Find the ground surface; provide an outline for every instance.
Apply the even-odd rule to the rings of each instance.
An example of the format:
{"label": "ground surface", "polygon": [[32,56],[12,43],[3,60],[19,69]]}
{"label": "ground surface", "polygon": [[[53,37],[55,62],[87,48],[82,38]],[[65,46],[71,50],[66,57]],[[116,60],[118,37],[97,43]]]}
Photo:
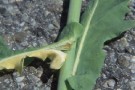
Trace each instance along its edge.
{"label": "ground surface", "polygon": [[[0,0],[0,34],[4,39],[10,49],[15,50],[19,50],[26,49],[30,47],[38,47],[52,43],[56,38],[58,34],[60,27],[61,14],[63,9],[63,1],[61,0],[12,0]],[[40,61],[38,62],[33,62],[32,66],[30,66],[24,69],[21,75],[20,75],[16,72],[6,74],[2,73],[1,72],[0,83],[0,90],[50,90],[50,86],[53,90],[57,90],[55,88],[56,81],[53,85],[55,86],[51,86],[52,82],[53,77],[52,73],[53,71],[49,69],[49,66],[44,63]]]}
{"label": "ground surface", "polygon": [[[62,12],[63,10],[63,0],[0,0],[0,34],[4,39],[10,49],[15,50],[20,50],[25,49],[31,47],[38,47],[52,43],[56,38],[60,29],[63,27],[66,22],[66,16],[62,16],[67,13],[67,3],[64,4],[64,12]],[[104,47],[107,52],[107,56],[106,57],[104,66],[101,73],[101,77],[99,77],[95,86],[95,90],[135,90],[135,30],[131,29],[123,34],[119,37],[111,42],[107,42]],[[48,64],[45,63],[47,62],[42,62],[36,59],[36,62],[33,62],[30,66],[25,68],[20,76],[17,72],[5,73],[2,72],[0,76],[0,90],[48,90],[53,89],[51,90],[56,90],[57,80],[57,71],[50,70]],[[129,18],[134,18],[134,13],[131,13]],[[131,6],[132,6],[132,11],[134,12],[134,1]],[[86,4],[88,3],[84,2],[83,6],[88,5]]]}

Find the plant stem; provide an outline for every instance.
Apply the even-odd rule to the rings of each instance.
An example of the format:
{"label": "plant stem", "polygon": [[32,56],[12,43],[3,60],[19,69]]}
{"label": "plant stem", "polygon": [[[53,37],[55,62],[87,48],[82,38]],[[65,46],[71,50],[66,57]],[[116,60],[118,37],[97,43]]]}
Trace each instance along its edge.
{"label": "plant stem", "polygon": [[74,43],[72,46],[71,50],[66,53],[69,54],[67,59],[62,68],[61,69],[59,77],[58,86],[58,90],[69,90],[67,86],[66,85],[66,79],[70,77],[72,75],[72,71],[74,63],[75,53],[76,48],[76,44]]}
{"label": "plant stem", "polygon": [[69,8],[68,15],[67,24],[69,24],[71,22],[79,22],[80,18],[81,7],[82,1],[83,0],[70,0]]}
{"label": "plant stem", "polygon": [[[76,48],[76,44],[75,42],[72,46],[71,50],[67,52],[68,54],[67,59],[65,63],[61,69],[59,77],[58,86],[58,90],[68,90],[70,89],[66,86],[66,82],[67,78],[71,77],[72,76],[72,72],[74,63],[75,55]],[[70,0],[69,10],[68,15],[67,24],[71,23],[72,22],[78,22],[79,24],[80,16],[81,8],[82,0]]]}

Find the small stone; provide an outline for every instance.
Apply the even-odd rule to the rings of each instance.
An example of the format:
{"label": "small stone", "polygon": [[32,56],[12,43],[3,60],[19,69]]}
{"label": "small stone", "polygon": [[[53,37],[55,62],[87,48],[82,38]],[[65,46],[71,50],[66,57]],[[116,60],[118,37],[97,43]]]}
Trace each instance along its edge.
{"label": "small stone", "polygon": [[4,82],[6,83],[10,83],[9,79],[5,79]]}
{"label": "small stone", "polygon": [[130,80],[127,79],[126,78],[124,82],[126,83]]}
{"label": "small stone", "polygon": [[102,90],[99,88],[97,89],[95,90]]}
{"label": "small stone", "polygon": [[34,42],[32,43],[33,47],[36,47],[38,45],[36,44],[38,43]]}
{"label": "small stone", "polygon": [[134,63],[135,63],[135,57],[134,55],[131,59],[131,62]]}
{"label": "small stone", "polygon": [[28,22],[29,18],[30,17],[26,14],[28,13],[24,13],[23,15],[22,13],[22,19],[26,22]]}
{"label": "small stone", "polygon": [[135,74],[131,75],[131,80],[134,81],[135,81]]}
{"label": "small stone", "polygon": [[4,5],[5,4],[8,4],[9,2],[9,0],[3,0]]}
{"label": "small stone", "polygon": [[21,42],[21,45],[24,47],[29,45],[27,41],[23,41],[25,42]]}
{"label": "small stone", "polygon": [[45,89],[42,90],[50,90],[50,86],[46,85]]}
{"label": "small stone", "polygon": [[130,67],[129,65],[129,70],[130,68],[132,72],[135,72],[135,64],[134,63],[131,63]]}
{"label": "small stone", "polygon": [[45,16],[47,16],[51,13],[50,12],[46,10],[45,12]]}
{"label": "small stone", "polygon": [[106,74],[103,73],[102,76],[105,80],[107,78],[106,75]]}
{"label": "small stone", "polygon": [[49,24],[48,27],[50,29],[54,29],[55,28],[53,24]]}
{"label": "small stone", "polygon": [[37,82],[37,86],[40,87],[42,84],[42,82]]}
{"label": "small stone", "polygon": [[19,26],[23,27],[25,24],[25,22],[23,22],[19,24],[21,25]]}
{"label": "small stone", "polygon": [[125,55],[126,56],[123,55],[121,55],[119,56],[117,61],[119,62],[117,63],[123,66],[128,67],[130,64],[129,59],[130,61],[130,57]]}
{"label": "small stone", "polygon": [[38,68],[37,69],[37,76],[40,78],[43,73],[43,69],[44,68],[40,67]]}
{"label": "small stone", "polygon": [[6,9],[1,7],[0,10],[0,14],[4,14],[6,11]]}
{"label": "small stone", "polygon": [[9,0],[9,3],[13,3],[17,0]]}
{"label": "small stone", "polygon": [[119,90],[123,90],[121,89],[116,89]]}
{"label": "small stone", "polygon": [[54,19],[53,24],[58,30],[60,27],[60,26],[58,22],[57,21],[56,19],[55,21]]}
{"label": "small stone", "polygon": [[132,53],[133,50],[132,50],[131,46],[126,47],[125,49],[128,53]]}
{"label": "small stone", "polygon": [[31,19],[31,21],[30,21],[32,26],[36,26],[37,23],[36,23],[35,19]]}
{"label": "small stone", "polygon": [[15,77],[19,77],[20,75],[19,76],[18,72],[14,72],[13,75]]}
{"label": "small stone", "polygon": [[121,40],[120,40],[122,45],[125,46],[129,46],[129,43],[128,43],[126,38],[121,38]]}
{"label": "small stone", "polygon": [[135,81],[133,81],[129,82],[129,83],[131,90],[135,90]]}
{"label": "small stone", "polygon": [[21,89],[26,85],[24,83],[18,83],[18,85]]}
{"label": "small stone", "polygon": [[16,2],[20,2],[24,0],[15,0]]}
{"label": "small stone", "polygon": [[57,34],[52,34],[51,37],[54,42],[55,38],[56,40]]}
{"label": "small stone", "polygon": [[38,76],[32,75],[31,75],[34,82],[36,82],[40,81],[40,78],[36,77]]}
{"label": "small stone", "polygon": [[112,88],[113,89],[116,83],[117,82],[113,79],[108,79],[110,80],[106,80],[103,86],[107,88]]}
{"label": "small stone", "polygon": [[133,28],[130,32],[131,32],[131,34],[135,36],[135,32]]}
{"label": "small stone", "polygon": [[18,83],[23,81],[24,80],[24,76],[20,77],[17,77],[16,80]]}

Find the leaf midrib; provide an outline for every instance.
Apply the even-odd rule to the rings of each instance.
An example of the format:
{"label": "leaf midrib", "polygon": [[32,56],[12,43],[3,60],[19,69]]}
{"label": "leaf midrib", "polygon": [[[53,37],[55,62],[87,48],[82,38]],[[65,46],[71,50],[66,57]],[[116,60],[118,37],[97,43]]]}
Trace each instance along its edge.
{"label": "leaf midrib", "polygon": [[83,45],[85,44],[83,44],[88,33],[88,32],[92,18],[95,12],[98,5],[99,0],[96,0],[94,4],[93,11],[92,9],[90,16],[89,14],[89,18],[87,22],[86,27],[84,27],[84,32],[81,39],[80,44],[78,48],[78,52],[77,52],[74,65],[72,73],[73,76],[76,74],[77,68],[78,65],[80,60],[81,52],[83,48]]}

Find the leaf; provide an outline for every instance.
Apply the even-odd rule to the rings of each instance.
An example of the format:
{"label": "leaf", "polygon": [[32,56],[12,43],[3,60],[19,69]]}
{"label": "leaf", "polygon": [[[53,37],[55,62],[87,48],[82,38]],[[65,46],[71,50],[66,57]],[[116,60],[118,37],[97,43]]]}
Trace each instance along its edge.
{"label": "leaf", "polygon": [[[129,12],[129,10],[127,6],[129,0],[91,0],[89,6],[83,15],[81,20],[81,24],[84,26],[84,30],[83,34],[80,39],[78,43],[78,49],[76,53],[76,57],[74,66],[73,71],[73,77],[70,77],[68,81],[69,81],[69,83],[74,90],[92,90],[96,81],[96,80],[100,75],[101,69],[103,66],[104,61],[105,57],[105,54],[102,48],[105,41],[115,37],[117,36],[124,31],[134,26],[134,21],[128,21],[124,20],[125,16],[125,13]],[[89,79],[86,78],[90,77],[89,78]]]}
{"label": "leaf", "polygon": [[[78,23],[71,23],[67,25],[64,29],[64,31],[68,31],[68,33],[67,34],[63,32],[64,33],[60,36],[64,39],[61,39],[60,41],[48,46],[40,48],[34,48],[26,50],[20,51],[13,51],[9,49],[8,48],[4,43],[3,39],[1,37],[0,40],[0,70],[7,69],[15,69],[19,72],[21,73],[22,70],[24,65],[24,59],[27,57],[36,57],[42,60],[45,60],[46,58],[50,58],[52,61],[50,65],[50,68],[53,69],[60,69],[63,64],[64,63],[66,58],[66,54],[65,50],[69,50],[71,46],[81,34],[80,33],[81,29],[82,31],[82,25]],[[65,36],[62,36],[63,35]]]}
{"label": "leaf", "polygon": [[76,22],[72,22],[70,23],[71,27],[65,27],[61,33],[60,37],[58,38],[60,39],[65,38],[65,35],[67,39],[72,38],[72,39],[74,42],[72,44],[71,49],[67,51],[67,57],[65,62],[61,69],[59,77],[59,79],[58,84],[59,82],[58,86],[58,90],[65,90],[66,86],[67,87],[65,83],[64,83],[68,76],[69,77],[70,77],[72,72],[74,61],[76,49],[76,42],[77,44],[76,40],[77,41],[80,36],[81,38],[83,27],[82,25]]}

